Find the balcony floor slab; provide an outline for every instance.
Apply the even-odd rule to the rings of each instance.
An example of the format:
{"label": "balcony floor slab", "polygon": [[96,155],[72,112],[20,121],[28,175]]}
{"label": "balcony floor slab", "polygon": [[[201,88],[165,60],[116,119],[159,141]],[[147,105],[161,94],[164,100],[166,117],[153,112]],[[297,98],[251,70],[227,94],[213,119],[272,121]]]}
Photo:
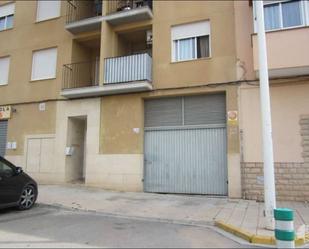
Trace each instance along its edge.
{"label": "balcony floor slab", "polygon": [[112,25],[114,25],[114,26],[123,24],[127,23],[140,21],[149,20],[153,18],[153,16],[152,12],[150,8],[146,6],[147,7],[142,7],[126,11],[121,11],[110,14],[104,17],[104,19]]}
{"label": "balcony floor slab", "polygon": [[136,81],[138,82],[122,83],[118,83],[108,84],[101,86],[84,87],[80,88],[65,89],[60,92],[63,97],[70,98],[92,97],[97,96],[112,95],[126,93],[133,93],[140,92],[151,91],[153,88],[151,83],[147,81]]}

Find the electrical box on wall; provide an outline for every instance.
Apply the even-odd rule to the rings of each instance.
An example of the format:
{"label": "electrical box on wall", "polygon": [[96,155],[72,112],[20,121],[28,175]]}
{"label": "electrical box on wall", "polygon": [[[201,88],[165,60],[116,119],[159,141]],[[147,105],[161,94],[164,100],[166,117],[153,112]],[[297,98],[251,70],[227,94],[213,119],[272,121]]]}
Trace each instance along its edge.
{"label": "electrical box on wall", "polygon": [[11,142],[7,142],[6,149],[11,150],[16,150],[17,148],[17,142],[15,141]]}
{"label": "electrical box on wall", "polygon": [[74,152],[74,147],[68,147],[70,146],[66,147],[65,154],[67,156],[72,156]]}
{"label": "electrical box on wall", "polygon": [[40,103],[39,106],[39,111],[45,111],[46,109],[46,104],[44,103]]}
{"label": "electrical box on wall", "polygon": [[146,39],[147,45],[152,45],[153,38],[152,31],[153,30],[147,30],[146,33]]}
{"label": "electrical box on wall", "polygon": [[15,150],[16,148],[17,150],[17,142],[13,141],[15,142],[12,142],[12,144],[11,148]]}

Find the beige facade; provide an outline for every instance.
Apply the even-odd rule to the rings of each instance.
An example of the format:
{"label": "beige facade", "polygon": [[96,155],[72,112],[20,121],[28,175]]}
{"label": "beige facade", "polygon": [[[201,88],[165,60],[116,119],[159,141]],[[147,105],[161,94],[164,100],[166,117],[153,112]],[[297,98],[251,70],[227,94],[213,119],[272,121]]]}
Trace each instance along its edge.
{"label": "beige facade", "polygon": [[[248,1],[152,1],[152,8],[145,6],[138,8],[132,5],[128,11],[120,11],[126,6],[116,5],[116,1],[103,1],[102,7],[89,0],[82,9],[79,1],[72,1],[76,8],[84,10],[78,16],[68,1],[61,1],[60,16],[36,23],[37,1],[15,1],[14,28],[0,32],[0,57],[10,56],[9,84],[0,86],[0,106],[10,105],[13,109],[12,117],[8,121],[7,142],[16,142],[17,149],[6,149],[6,157],[23,167],[42,183],[60,183],[82,181],[87,185],[122,191],[143,191],[145,169],[144,104],[148,99],[218,93],[224,93],[226,97],[226,115],[231,112],[238,114],[236,121],[227,120],[226,124],[228,187],[228,197],[237,198],[244,196],[252,186],[244,180],[244,165],[248,163],[261,164],[259,98],[258,87],[246,84],[246,80],[253,84],[257,83],[256,50],[252,7]],[[304,163],[299,124],[301,115],[308,115],[308,80],[297,78],[289,81],[275,82],[271,88],[272,99],[275,161],[281,163]],[[175,25],[198,23],[207,20],[210,24],[210,57],[191,60],[172,62],[172,30]],[[127,61],[139,52],[151,54],[151,82],[136,79],[108,84],[106,80],[116,64],[109,63],[125,57]],[[57,47],[56,77],[48,80],[31,81],[33,51]],[[121,68],[112,76],[125,74]],[[152,42],[146,43],[150,31],[152,35]],[[307,65],[305,56],[301,65],[303,69]],[[290,59],[289,64],[281,67],[294,67]],[[272,46],[276,46],[276,40],[271,40]],[[299,34],[304,41],[308,36]],[[255,194],[246,198],[259,198]],[[297,53],[306,49],[303,45]],[[13,1],[5,1],[1,6]],[[303,31],[299,29],[289,33]],[[126,64],[129,69],[132,64]]]}
{"label": "beige facade", "polygon": [[[274,150],[276,189],[277,200],[287,200],[308,201],[308,166],[306,156],[306,134],[303,117],[308,115],[308,92],[309,88],[308,73],[308,62],[305,55],[307,51],[308,22],[304,19],[302,27],[284,28],[266,32],[270,84],[273,144]],[[239,87],[240,131],[240,138],[242,170],[242,194],[244,198],[263,200],[263,169],[261,119],[260,110],[260,97],[258,83],[258,51],[257,36],[254,29],[254,19],[252,9],[246,2],[235,1],[236,24],[237,42],[237,56],[240,63],[239,74],[241,79],[246,81]]]}

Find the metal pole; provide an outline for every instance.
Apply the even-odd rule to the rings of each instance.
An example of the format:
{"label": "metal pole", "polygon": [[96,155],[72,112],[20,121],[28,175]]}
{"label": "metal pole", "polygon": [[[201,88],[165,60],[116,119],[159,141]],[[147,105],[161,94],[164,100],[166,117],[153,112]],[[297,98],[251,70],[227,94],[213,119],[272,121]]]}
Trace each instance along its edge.
{"label": "metal pole", "polygon": [[274,210],[276,207],[275,184],[273,151],[272,132],[271,115],[270,104],[269,81],[268,71],[267,54],[265,33],[264,18],[264,10],[263,1],[254,1],[256,5],[257,25],[258,33],[259,63],[260,91],[260,100],[262,120],[263,146],[264,177],[264,194],[265,206],[266,228],[270,229],[274,229]]}

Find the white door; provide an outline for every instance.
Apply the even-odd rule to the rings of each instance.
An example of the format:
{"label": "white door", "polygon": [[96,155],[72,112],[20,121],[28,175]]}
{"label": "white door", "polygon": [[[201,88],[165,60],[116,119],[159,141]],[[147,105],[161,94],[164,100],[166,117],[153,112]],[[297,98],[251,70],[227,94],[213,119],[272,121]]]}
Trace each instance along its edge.
{"label": "white door", "polygon": [[54,144],[55,138],[51,138],[47,137],[49,138],[28,138],[27,140],[27,144],[26,167],[26,171],[30,173],[47,173],[52,172],[53,168],[54,158]]}

